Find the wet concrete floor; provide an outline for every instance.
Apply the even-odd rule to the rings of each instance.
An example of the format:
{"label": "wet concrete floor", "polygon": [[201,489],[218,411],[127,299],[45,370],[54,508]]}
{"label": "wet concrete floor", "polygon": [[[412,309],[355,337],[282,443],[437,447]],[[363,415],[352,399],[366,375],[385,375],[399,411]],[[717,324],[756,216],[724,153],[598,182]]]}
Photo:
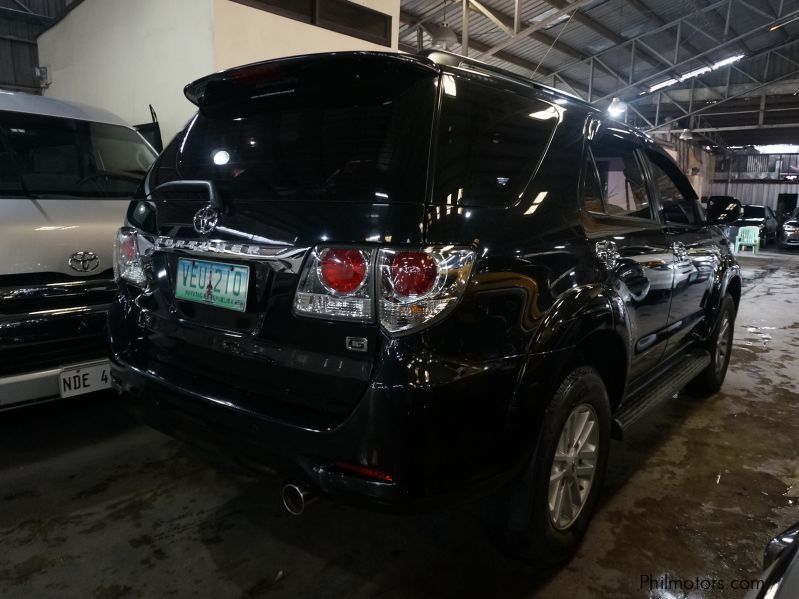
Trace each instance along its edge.
{"label": "wet concrete floor", "polygon": [[743,588],[758,578],[764,545],[771,536],[799,519],[799,362],[799,256],[761,254],[759,258],[742,260],[747,281],[735,331],[735,347],[727,380],[720,395],[704,400],[681,396],[661,406],[634,429],[625,443],[614,443],[602,503],[580,551],[570,564],[555,572],[543,572],[497,553],[477,519],[466,510],[409,517],[382,515],[319,501],[300,519],[286,515],[280,506],[278,483],[260,482],[218,471],[187,453],[177,442],[133,422],[111,394],[1,414],[0,419],[0,597],[71,598],[162,597],[241,598],[270,597],[483,597],[624,598],[743,597]]}

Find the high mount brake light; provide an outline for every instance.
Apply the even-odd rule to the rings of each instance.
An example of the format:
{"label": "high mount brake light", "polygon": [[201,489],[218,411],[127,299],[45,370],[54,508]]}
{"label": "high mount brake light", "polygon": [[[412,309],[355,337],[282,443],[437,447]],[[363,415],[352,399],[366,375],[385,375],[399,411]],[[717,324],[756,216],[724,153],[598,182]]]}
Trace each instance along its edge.
{"label": "high mount brake light", "polygon": [[397,336],[414,332],[431,324],[453,309],[464,293],[476,256],[470,248],[430,247],[412,251],[392,248],[345,248],[328,246],[315,248],[311,253],[302,272],[295,297],[294,308],[296,314],[332,320],[344,320],[368,323],[377,320],[387,334]]}

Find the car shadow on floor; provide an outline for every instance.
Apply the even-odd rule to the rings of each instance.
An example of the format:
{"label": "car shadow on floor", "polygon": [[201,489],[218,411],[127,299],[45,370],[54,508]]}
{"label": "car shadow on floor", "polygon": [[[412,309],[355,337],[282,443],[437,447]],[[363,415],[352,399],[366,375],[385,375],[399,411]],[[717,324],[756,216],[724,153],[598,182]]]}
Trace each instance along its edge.
{"label": "car shadow on floor", "polygon": [[71,450],[92,445],[102,440],[114,437],[139,425],[124,408],[118,395],[110,390],[68,399],[0,411],[0,469],[11,466],[17,466]]}
{"label": "car shadow on floor", "polygon": [[[448,511],[409,516],[401,516],[365,511],[321,500],[308,507],[301,517],[287,515],[280,504],[280,484],[263,481],[245,487],[242,492],[206,520],[202,537],[222,575],[244,590],[244,597],[258,597],[267,593],[297,597],[409,597],[530,597],[559,571],[538,568],[501,554],[472,506]],[[669,437],[694,408],[699,400],[682,397],[656,410],[657,414],[633,430],[628,444],[614,442],[608,474],[599,509]],[[573,568],[579,558],[563,568]]]}

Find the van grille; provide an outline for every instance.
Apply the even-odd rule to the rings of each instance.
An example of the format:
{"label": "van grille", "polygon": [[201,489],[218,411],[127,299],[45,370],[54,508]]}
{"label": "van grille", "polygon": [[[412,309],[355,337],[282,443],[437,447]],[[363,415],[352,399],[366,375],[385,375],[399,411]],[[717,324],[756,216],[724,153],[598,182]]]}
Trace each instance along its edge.
{"label": "van grille", "polygon": [[17,275],[0,276],[0,316],[13,315],[22,315],[50,310],[95,306],[110,303],[116,292],[116,288],[111,271],[107,270],[95,276],[80,278],[71,277],[57,273],[40,273]]}
{"label": "van grille", "polygon": [[0,349],[0,377],[39,371],[91,360],[105,358],[108,354],[108,342],[104,333],[82,337],[73,337],[28,344],[20,346],[14,345],[6,346]]}

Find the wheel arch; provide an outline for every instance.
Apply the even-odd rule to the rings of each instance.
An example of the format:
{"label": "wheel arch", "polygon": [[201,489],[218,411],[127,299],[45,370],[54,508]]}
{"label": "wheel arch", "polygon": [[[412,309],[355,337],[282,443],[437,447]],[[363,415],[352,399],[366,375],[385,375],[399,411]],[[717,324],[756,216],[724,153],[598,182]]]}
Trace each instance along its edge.
{"label": "wheel arch", "polygon": [[[553,307],[543,320],[530,346],[527,359],[520,373],[513,402],[514,412],[522,416],[525,429],[537,431],[550,400],[560,384],[571,371],[580,366],[590,366],[598,371],[607,389],[612,412],[618,407],[623,397],[629,371],[629,356],[626,320],[618,305],[609,294],[608,290],[600,286],[592,286]],[[531,445],[526,451],[533,451]]]}

